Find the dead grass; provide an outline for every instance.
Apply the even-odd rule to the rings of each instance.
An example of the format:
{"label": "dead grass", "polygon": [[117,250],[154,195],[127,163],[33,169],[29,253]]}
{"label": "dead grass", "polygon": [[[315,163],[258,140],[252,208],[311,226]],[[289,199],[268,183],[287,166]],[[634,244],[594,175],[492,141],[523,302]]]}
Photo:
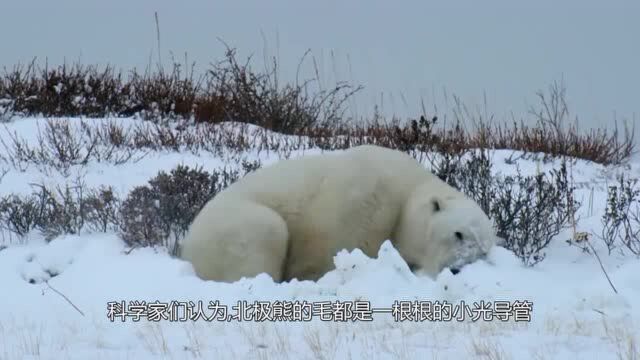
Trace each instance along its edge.
{"label": "dead grass", "polygon": [[536,360],[542,360],[553,359],[557,351],[557,345],[544,344],[534,348],[530,350],[531,359]]}
{"label": "dead grass", "polygon": [[593,336],[593,330],[592,323],[584,320],[578,319],[575,315],[567,330],[575,336],[583,336],[588,337]]}
{"label": "dead grass", "polygon": [[617,355],[620,360],[636,360],[640,359],[640,340],[636,337],[629,336],[625,341],[618,343],[618,348],[616,352]]}
{"label": "dead grass", "polygon": [[557,318],[549,316],[544,319],[544,325],[546,332],[552,335],[553,336],[559,336],[563,328],[563,325],[559,322]]}
{"label": "dead grass", "polygon": [[399,359],[404,360],[413,359],[417,355],[415,350],[410,348],[407,343],[407,339],[403,337],[400,337],[399,341],[395,341],[390,344],[388,343],[381,343],[381,350],[386,353],[390,355],[395,359]]}
{"label": "dead grass", "polygon": [[[556,320],[562,329],[560,337],[548,332],[546,323],[541,321],[538,336],[527,342],[525,349],[507,347],[505,341],[515,335],[524,340],[528,335],[506,331],[501,334],[493,335],[484,328],[456,323],[396,323],[393,329],[361,323],[347,323],[343,324],[316,322],[292,325],[285,323],[194,323],[178,324],[174,327],[159,323],[142,324],[135,332],[141,348],[136,350],[123,348],[122,352],[133,358],[145,352],[157,358],[200,358],[295,359],[412,359],[427,356],[434,359],[442,359],[466,357],[477,359],[510,359],[527,351],[531,359],[552,359],[567,346],[593,340],[605,347],[612,357],[627,360],[637,360],[639,353],[637,331],[611,319],[604,321],[599,329],[596,322],[582,320],[576,321],[568,318],[564,321]],[[47,358],[51,355],[73,354],[79,344],[75,341],[79,324],[66,322],[56,340],[33,323],[15,322],[0,323],[0,355],[2,359],[37,358]],[[114,354],[113,344],[97,349],[96,356],[106,358]],[[592,332],[576,343],[582,327],[592,326]],[[83,326],[83,332],[92,331]],[[102,324],[96,323],[96,328],[101,328]]]}
{"label": "dead grass", "polygon": [[8,337],[6,333],[5,325],[0,320],[0,358],[5,359],[9,359],[9,347],[7,339]]}
{"label": "dead grass", "polygon": [[0,355],[2,359],[17,359],[28,358],[39,359],[47,355],[47,346],[54,344],[56,338],[60,343],[58,351],[65,351],[65,346],[60,342],[61,338],[51,336],[45,332],[46,328],[42,323],[31,321],[18,321],[12,317],[11,320],[7,322],[0,321]]}
{"label": "dead grass", "polygon": [[193,358],[202,358],[202,347],[205,340],[201,333],[202,329],[196,327],[196,322],[190,322],[186,324],[185,323],[184,328],[185,334],[188,342],[186,346],[185,344],[184,350],[190,353]]}
{"label": "dead grass", "polygon": [[494,360],[505,360],[510,358],[498,342],[482,338],[484,339],[472,339],[469,351],[470,355],[477,359]]}
{"label": "dead grass", "polygon": [[169,346],[169,339],[165,333],[161,323],[151,322],[147,322],[143,328],[138,330],[137,334],[146,350],[152,355],[157,356],[167,357],[171,355],[171,350]]}
{"label": "dead grass", "polygon": [[340,334],[339,327],[334,325],[333,323],[326,323],[319,326],[309,326],[304,328],[303,336],[305,343],[313,356],[312,359],[318,359],[327,360],[336,358],[339,347],[339,339]]}
{"label": "dead grass", "polygon": [[602,326],[605,338],[613,344],[617,358],[621,360],[640,360],[640,335],[637,329],[629,326],[625,322],[609,320],[604,315],[602,318]]}

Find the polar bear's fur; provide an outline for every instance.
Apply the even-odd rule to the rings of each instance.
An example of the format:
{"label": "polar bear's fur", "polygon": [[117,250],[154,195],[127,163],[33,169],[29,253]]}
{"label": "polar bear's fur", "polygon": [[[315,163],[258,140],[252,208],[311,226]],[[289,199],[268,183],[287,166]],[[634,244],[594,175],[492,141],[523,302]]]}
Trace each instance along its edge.
{"label": "polar bear's fur", "polygon": [[180,249],[180,256],[192,264],[197,275],[202,279],[230,282],[267,272],[276,282],[292,280],[317,280],[333,268],[333,257],[343,249],[351,250],[358,248],[368,256],[375,257],[382,243],[389,239],[412,269],[434,276],[447,266],[455,273],[464,265],[483,257],[499,239],[494,234],[490,220],[476,203],[439,179],[418,162],[405,153],[371,145],[365,145],[338,152],[281,161],[248,174],[219,193],[207,203],[193,221]]}

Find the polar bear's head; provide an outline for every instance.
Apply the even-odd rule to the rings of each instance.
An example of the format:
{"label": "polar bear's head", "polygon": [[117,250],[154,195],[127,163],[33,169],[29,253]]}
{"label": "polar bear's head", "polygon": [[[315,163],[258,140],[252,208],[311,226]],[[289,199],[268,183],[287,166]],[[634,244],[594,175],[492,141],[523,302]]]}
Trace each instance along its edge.
{"label": "polar bear's head", "polygon": [[454,193],[446,195],[435,195],[425,198],[415,197],[410,200],[404,214],[403,227],[400,231],[396,246],[412,271],[423,271],[435,277],[443,268],[449,268],[453,274],[457,274],[463,266],[485,257],[494,245],[503,245],[504,240],[495,234],[492,222],[477,203],[461,194]]}

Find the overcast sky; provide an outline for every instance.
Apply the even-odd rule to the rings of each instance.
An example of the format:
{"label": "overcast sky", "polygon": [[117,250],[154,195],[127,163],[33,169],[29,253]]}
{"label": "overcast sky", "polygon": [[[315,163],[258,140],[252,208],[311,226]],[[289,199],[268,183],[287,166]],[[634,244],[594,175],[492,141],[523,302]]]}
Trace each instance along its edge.
{"label": "overcast sky", "polygon": [[110,63],[123,68],[146,67],[151,55],[155,61],[157,48],[154,12],[159,13],[162,53],[166,61],[171,50],[182,59],[185,53],[203,69],[210,62],[221,58],[224,49],[219,39],[238,49],[241,56],[255,53],[255,66],[261,65],[265,48],[271,56],[278,56],[284,80],[292,79],[298,62],[307,49],[311,50],[328,85],[337,78],[366,86],[355,105],[359,115],[367,113],[384,92],[384,112],[402,115],[418,113],[420,98],[429,107],[444,109],[443,90],[457,95],[469,106],[481,106],[486,93],[489,111],[500,118],[511,111],[521,116],[535,100],[535,92],[556,81],[565,81],[572,113],[580,117],[582,126],[598,126],[612,120],[615,114],[620,119],[640,119],[640,0],[593,0],[516,2],[495,0],[433,1],[325,0],[321,1],[247,0],[240,1],[192,0],[183,2],[163,0],[58,0],[54,1],[0,0],[0,66],[10,66],[37,57],[56,64],[65,60],[97,64]]}

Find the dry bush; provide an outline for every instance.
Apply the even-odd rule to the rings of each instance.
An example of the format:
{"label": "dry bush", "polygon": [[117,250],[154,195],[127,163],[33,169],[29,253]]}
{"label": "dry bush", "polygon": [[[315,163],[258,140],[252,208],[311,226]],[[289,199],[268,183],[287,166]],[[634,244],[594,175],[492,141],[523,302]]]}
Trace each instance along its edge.
{"label": "dry bush", "polygon": [[28,197],[21,197],[17,195],[9,195],[0,199],[0,227],[5,230],[17,235],[22,238],[39,225],[42,221],[42,210],[38,197],[33,195]]}
{"label": "dry bush", "polygon": [[[41,69],[33,62],[25,66],[18,65],[0,75],[0,119],[9,119],[14,115],[74,116],[95,117],[117,116],[136,117],[167,125],[169,120],[203,124],[217,124],[230,121],[255,125],[281,133],[305,137],[303,146],[327,149],[343,149],[360,144],[373,143],[410,152],[421,150],[454,153],[466,149],[482,148],[518,150],[530,154],[544,154],[546,158],[566,156],[588,160],[603,164],[617,164],[627,160],[634,150],[634,128],[626,128],[622,134],[616,125],[611,133],[600,129],[581,131],[575,121],[569,122],[570,114],[565,100],[566,90],[562,84],[551,84],[547,93],[537,92],[540,104],[528,113],[535,126],[527,126],[523,120],[495,124],[492,117],[473,115],[457,99],[451,126],[435,127],[436,116],[423,115],[420,119],[402,122],[395,118],[387,121],[377,113],[371,118],[352,122],[344,116],[347,101],[362,88],[341,82],[326,90],[319,86],[314,88],[317,78],[299,83],[281,84],[278,78],[278,65],[275,61],[262,72],[255,72],[250,65],[250,58],[245,62],[238,61],[234,49],[228,49],[223,59],[212,64],[210,69],[201,75],[196,75],[195,66],[177,63],[168,71],[161,68],[141,73],[134,70],[127,77],[108,66],[102,70],[95,66],[62,66]],[[133,141],[138,148],[159,146],[172,149],[185,148],[212,151],[222,145],[179,128],[161,127],[136,132]],[[56,137],[66,142],[60,143],[44,137],[57,153],[64,149],[73,161],[83,161],[75,150],[82,143],[84,155],[93,141],[87,134],[82,142],[74,141],[63,132]],[[252,146],[242,143],[232,143],[243,139],[237,137],[224,145],[235,147]],[[22,159],[30,159],[35,155],[16,149]],[[468,130],[463,124],[472,122],[475,128]],[[271,142],[271,146],[277,148],[283,145]],[[217,135],[214,141],[223,141]]]}
{"label": "dry bush", "polygon": [[87,222],[86,200],[85,195],[86,187],[81,180],[77,180],[73,183],[53,189],[41,184],[32,184],[36,189],[31,195],[22,197],[15,195],[6,196],[0,200],[0,227],[23,238],[30,232],[34,230],[40,231],[47,240],[63,234],[79,234]]}
{"label": "dry bush", "polygon": [[239,169],[217,169],[210,173],[199,168],[192,169],[187,166],[179,165],[168,173],[161,171],[145,185],[136,187],[123,199],[119,198],[111,186],[103,186],[93,189],[86,186],[80,177],[67,185],[53,188],[40,184],[33,184],[35,190],[28,196],[8,195],[0,199],[0,229],[6,230],[23,238],[32,231],[37,230],[48,240],[64,234],[78,234],[82,232],[118,232],[129,246],[166,246],[172,254],[176,253],[179,240],[183,237],[193,219],[208,200],[216,194],[247,173],[260,167],[260,163],[244,161]]}
{"label": "dry bush", "polygon": [[217,122],[224,121],[245,122],[258,125],[281,133],[294,134],[309,128],[318,127],[333,127],[344,122],[344,105],[350,97],[362,88],[354,87],[346,83],[339,83],[329,90],[319,89],[313,92],[309,86],[320,79],[313,79],[300,83],[281,85],[277,77],[279,65],[275,61],[262,73],[257,73],[251,70],[249,57],[246,63],[241,63],[237,60],[234,49],[227,49],[224,60],[214,64],[209,73],[206,92],[207,96],[197,103],[196,122]]}
{"label": "dry bush", "polygon": [[87,227],[89,231],[96,232],[103,232],[116,231],[120,222],[119,213],[120,201],[111,186],[102,186],[97,189],[90,189],[84,200],[84,214]]}
{"label": "dry bush", "polygon": [[610,254],[617,249],[623,254],[625,249],[636,255],[640,255],[640,188],[638,185],[638,179],[630,179],[623,174],[617,175],[617,185],[612,185],[608,187],[608,194],[606,208],[601,220],[602,224],[602,232],[599,237],[605,243]]}
{"label": "dry bush", "polygon": [[[259,127],[252,127],[246,124],[209,124],[205,123],[194,126],[179,121],[176,126],[164,126],[156,123],[138,122],[132,125],[122,125],[109,120],[96,124],[88,120],[47,119],[38,131],[37,141],[31,143],[20,135],[5,128],[4,133],[0,134],[0,149],[5,149],[0,154],[0,161],[17,171],[24,172],[32,165],[47,175],[53,170],[65,176],[70,176],[72,167],[82,167],[92,162],[99,162],[114,165],[138,161],[148,153],[154,151],[188,151],[198,156],[204,152],[216,157],[239,155],[248,151],[271,152],[278,155],[289,154],[294,151],[305,150],[310,147],[309,142],[302,137],[283,138],[278,134]],[[0,176],[8,170],[3,169]]]}
{"label": "dry bush", "polygon": [[523,176],[518,169],[516,175],[505,176],[492,174],[492,163],[486,151],[480,150],[451,155],[445,154],[436,159],[431,159],[433,172],[441,179],[450,185],[466,194],[480,205],[483,210],[494,222],[497,234],[506,240],[505,246],[521,259],[525,265],[535,265],[545,258],[544,250],[561,231],[570,225],[580,204],[573,198],[574,189],[569,180],[566,161],[561,161],[559,168],[552,170],[549,174],[541,173],[531,176]]}
{"label": "dry bush", "polygon": [[0,79],[0,99],[4,99],[5,112],[21,116],[79,116],[98,117],[114,114],[134,113],[129,105],[130,95],[130,86],[124,81],[121,73],[117,73],[112,67],[108,66],[101,70],[96,66],[88,66],[77,64],[70,66],[65,64],[52,68],[46,65],[42,68],[37,67],[35,60],[25,66],[20,64],[9,70],[5,68],[4,73]]}
{"label": "dry bush", "polygon": [[255,124],[284,133],[292,133],[308,127],[332,125],[343,121],[344,105],[349,98],[361,89],[341,82],[329,90],[314,89],[310,86],[319,79],[308,80],[300,84],[280,84],[277,77],[278,65],[274,60],[271,68],[262,73],[254,72],[249,65],[250,59],[244,64],[237,60],[235,50],[228,48],[223,61],[216,62],[204,75],[196,75],[193,65],[183,72],[183,64],[175,62],[170,71],[160,68],[155,71],[146,70],[143,74],[132,70],[128,77],[108,66],[104,69],[78,64],[71,66],[64,64],[51,69],[46,64],[44,68],[37,67],[35,59],[26,66],[18,65],[0,75],[0,108],[2,119],[9,119],[13,116],[76,116],[95,117],[118,116],[138,116],[146,120],[162,121],[174,119],[193,119],[197,122],[216,123],[230,121]]}
{"label": "dry bush", "polygon": [[243,172],[230,169],[215,170],[211,173],[198,168],[192,169],[187,166],[180,165],[171,170],[168,174],[162,171],[145,185],[134,188],[123,201],[119,209],[120,233],[124,241],[130,246],[166,246],[173,255],[177,254],[179,250],[179,241],[185,234],[189,226],[197,214],[209,199],[247,173],[259,167],[259,163],[243,163]]}
{"label": "dry bush", "polygon": [[67,177],[72,167],[86,165],[91,161],[105,162],[117,165],[130,161],[145,148],[131,144],[133,140],[129,130],[112,123],[106,123],[101,126],[93,126],[85,120],[73,121],[58,119],[47,119],[43,128],[38,128],[37,142],[30,144],[27,140],[16,133],[12,133],[5,129],[5,136],[0,136],[0,144],[4,148],[6,156],[0,158],[14,169],[23,172],[31,165],[36,166],[45,173],[49,173],[52,169]]}

